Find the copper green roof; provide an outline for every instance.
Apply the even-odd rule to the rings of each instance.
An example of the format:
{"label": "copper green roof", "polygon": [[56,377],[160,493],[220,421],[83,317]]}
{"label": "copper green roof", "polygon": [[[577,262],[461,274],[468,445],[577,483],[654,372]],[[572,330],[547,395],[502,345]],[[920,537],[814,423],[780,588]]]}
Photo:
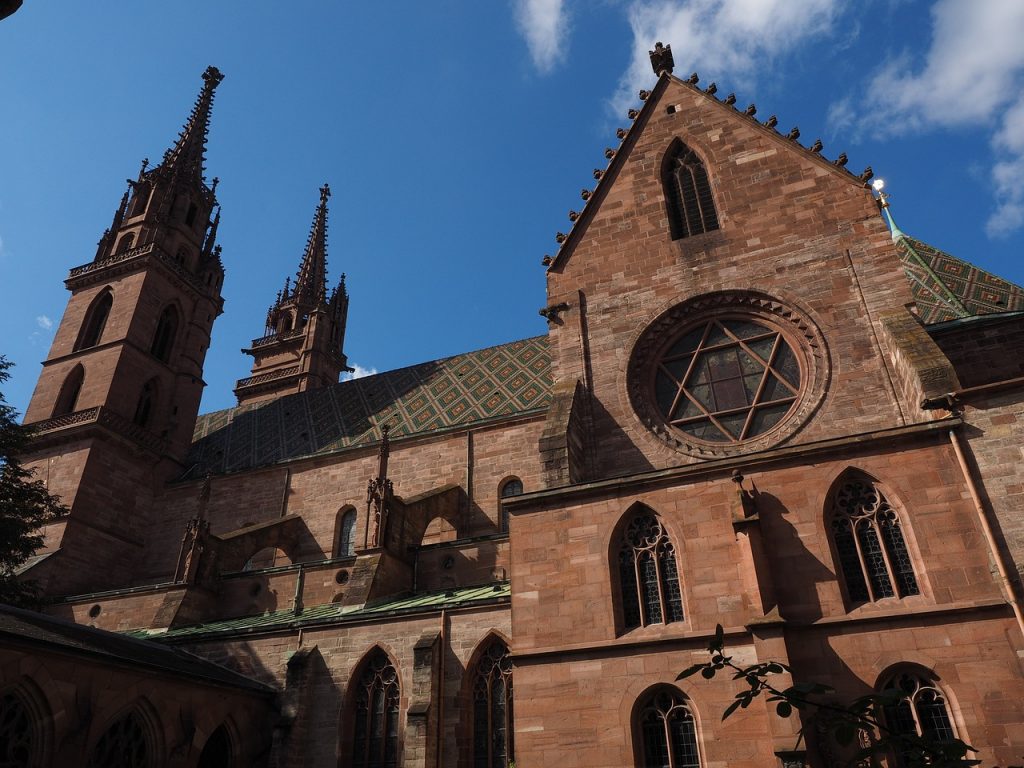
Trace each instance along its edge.
{"label": "copper green roof", "polygon": [[375,443],[381,439],[381,425],[388,423],[392,439],[436,431],[498,418],[542,411],[549,403],[551,384],[550,359],[547,336],[540,336],[349,381],[261,403],[250,404],[199,416],[188,461],[190,477],[241,470],[286,460]]}
{"label": "copper green roof", "polygon": [[306,608],[297,613],[291,610],[282,610],[251,616],[175,628],[165,631],[135,630],[127,635],[158,640],[189,640],[214,636],[225,636],[269,632],[285,629],[359,621],[397,614],[429,612],[494,602],[507,602],[510,596],[510,586],[507,581],[492,584],[420,594],[393,599],[366,606],[342,606],[330,604]]}
{"label": "copper green roof", "polygon": [[914,296],[919,315],[926,325],[975,316],[1024,310],[1024,289],[971,264],[894,229],[894,239]]}

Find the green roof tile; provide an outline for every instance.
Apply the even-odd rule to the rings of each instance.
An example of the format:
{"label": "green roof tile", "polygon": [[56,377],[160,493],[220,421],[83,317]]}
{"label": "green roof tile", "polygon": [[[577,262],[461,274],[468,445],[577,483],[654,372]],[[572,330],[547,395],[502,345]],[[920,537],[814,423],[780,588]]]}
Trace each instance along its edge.
{"label": "green roof tile", "polygon": [[507,600],[511,595],[508,581],[491,584],[394,598],[368,605],[343,607],[335,604],[327,604],[303,609],[297,614],[290,610],[283,610],[257,615],[174,628],[169,630],[136,630],[125,634],[134,637],[161,641],[168,640],[182,640],[204,636],[246,634],[316,624],[358,621],[395,613],[414,613],[422,611],[436,611],[496,600]]}

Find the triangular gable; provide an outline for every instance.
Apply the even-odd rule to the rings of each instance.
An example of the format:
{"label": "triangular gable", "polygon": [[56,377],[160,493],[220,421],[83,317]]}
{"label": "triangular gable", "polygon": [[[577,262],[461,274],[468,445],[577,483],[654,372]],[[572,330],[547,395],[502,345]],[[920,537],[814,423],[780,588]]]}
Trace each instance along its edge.
{"label": "triangular gable", "polygon": [[756,119],[753,113],[740,112],[733,106],[736,102],[734,93],[722,101],[715,97],[715,88],[704,89],[697,87],[696,73],[687,81],[663,72],[654,87],[645,97],[641,109],[629,112],[634,123],[624,132],[620,132],[621,146],[609,157],[609,163],[603,171],[595,169],[596,187],[591,191],[584,190],[584,208],[573,221],[573,227],[567,235],[559,238],[559,249],[548,265],[548,271],[561,271],[599,209],[616,177],[628,158],[665,92],[670,82],[691,90],[719,108],[747,121],[775,141],[828,169],[858,186],[865,186],[873,174],[870,166],[858,176],[847,170],[845,152],[832,162],[820,154],[821,146],[819,141],[811,148],[804,147],[796,141],[799,135],[792,137],[780,135],[775,129],[776,121],[763,123]]}
{"label": "triangular gable", "polygon": [[896,239],[898,251],[911,286],[920,319],[927,325],[967,317],[1024,310],[1024,288],[1008,282],[968,262],[953,256],[912,237],[899,233]]}

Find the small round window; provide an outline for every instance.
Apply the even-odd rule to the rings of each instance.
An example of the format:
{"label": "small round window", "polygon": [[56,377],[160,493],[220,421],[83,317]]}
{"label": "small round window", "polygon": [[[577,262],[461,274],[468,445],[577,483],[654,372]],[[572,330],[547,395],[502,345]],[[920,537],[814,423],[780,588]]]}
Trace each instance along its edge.
{"label": "small round window", "polygon": [[715,318],[688,328],[669,344],[657,364],[654,383],[657,409],[667,424],[692,439],[712,443],[736,443],[762,435],[772,429],[790,412],[800,393],[801,374],[798,359],[779,330],[750,320],[735,318]]}
{"label": "small round window", "polygon": [[786,440],[802,427],[824,398],[830,376],[829,356],[825,339],[809,315],[798,308],[754,291],[723,291],[694,298],[670,308],[639,333],[630,355],[625,380],[628,395],[638,417],[649,430],[675,449],[702,458],[722,457],[764,449]]}

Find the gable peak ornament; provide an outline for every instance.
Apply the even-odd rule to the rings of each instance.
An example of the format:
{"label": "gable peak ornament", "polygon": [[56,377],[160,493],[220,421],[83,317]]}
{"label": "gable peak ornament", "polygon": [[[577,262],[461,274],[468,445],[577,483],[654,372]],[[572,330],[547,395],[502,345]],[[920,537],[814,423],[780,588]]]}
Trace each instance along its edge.
{"label": "gable peak ornament", "polygon": [[670,45],[663,45],[660,41],[655,44],[654,50],[649,52],[652,68],[655,74],[660,77],[663,74],[672,74],[674,67],[674,60],[672,54]]}

